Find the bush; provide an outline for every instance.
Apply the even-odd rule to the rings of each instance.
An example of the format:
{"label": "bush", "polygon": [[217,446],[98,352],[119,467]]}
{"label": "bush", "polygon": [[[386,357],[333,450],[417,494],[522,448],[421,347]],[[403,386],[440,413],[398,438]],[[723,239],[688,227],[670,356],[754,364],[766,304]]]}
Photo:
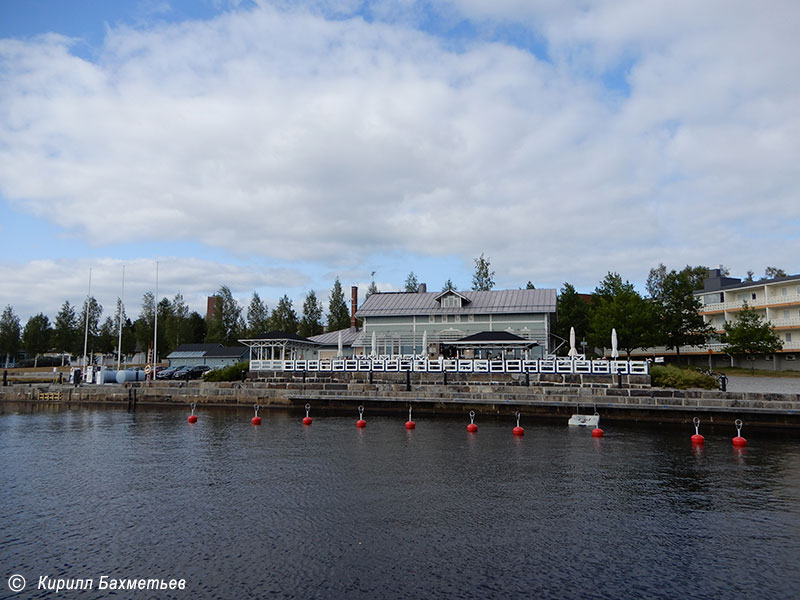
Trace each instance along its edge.
{"label": "bush", "polygon": [[663,366],[656,365],[651,367],[650,373],[652,385],[658,387],[665,387],[681,389],[697,388],[708,389],[719,389],[719,383],[716,377],[693,370],[679,368],[671,365]]}
{"label": "bush", "polygon": [[249,371],[249,361],[247,362],[241,362],[236,364],[206,372],[203,376],[203,381],[216,382],[241,381],[242,377],[242,373]]}

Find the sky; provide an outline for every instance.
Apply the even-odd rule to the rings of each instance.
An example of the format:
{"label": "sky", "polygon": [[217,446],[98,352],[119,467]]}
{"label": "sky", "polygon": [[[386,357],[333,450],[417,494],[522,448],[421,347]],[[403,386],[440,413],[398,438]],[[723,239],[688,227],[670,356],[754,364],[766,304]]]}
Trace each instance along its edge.
{"label": "sky", "polygon": [[335,278],[364,292],[373,279],[381,291],[400,291],[410,270],[433,291],[450,279],[461,289],[470,289],[475,259],[483,253],[495,272],[496,289],[562,287],[565,281],[588,293],[612,270],[642,290],[652,266],[725,265],[734,277],[773,266],[800,273],[800,169],[800,4],[795,1],[581,0],[391,0],[228,1],[224,0],[1,0],[0,23],[0,308],[10,304],[23,322],[40,311],[53,318],[65,300],[80,305],[90,291],[111,315],[118,295],[123,297],[129,317],[137,317],[145,291],[172,298],[180,292],[193,310],[204,312],[205,298],[226,284],[245,307],[256,291],[271,310],[285,293],[300,314],[304,297],[312,289],[325,306]]}

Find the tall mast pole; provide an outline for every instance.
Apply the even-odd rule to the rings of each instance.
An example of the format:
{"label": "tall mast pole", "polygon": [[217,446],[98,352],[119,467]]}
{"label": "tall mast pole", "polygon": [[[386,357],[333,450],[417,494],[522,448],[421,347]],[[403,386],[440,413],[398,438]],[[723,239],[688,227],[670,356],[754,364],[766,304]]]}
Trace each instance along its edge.
{"label": "tall mast pole", "polygon": [[124,294],[125,272],[125,264],[122,267],[122,288],[120,300],[119,313],[119,324],[118,343],[118,347],[117,370],[119,371],[121,367],[121,352],[122,332],[122,328],[124,308]]}
{"label": "tall mast pole", "polygon": [[157,359],[157,342],[158,320],[158,274],[159,264],[156,260],[156,288],[154,302],[154,340],[153,363],[151,372],[153,381],[155,379]]}
{"label": "tall mast pole", "polygon": [[85,322],[85,333],[83,353],[83,371],[86,372],[87,362],[87,351],[88,339],[89,317],[90,306],[91,288],[91,280],[92,270],[90,267],[89,272],[89,283],[87,296],[85,306],[85,311],[86,315]]}

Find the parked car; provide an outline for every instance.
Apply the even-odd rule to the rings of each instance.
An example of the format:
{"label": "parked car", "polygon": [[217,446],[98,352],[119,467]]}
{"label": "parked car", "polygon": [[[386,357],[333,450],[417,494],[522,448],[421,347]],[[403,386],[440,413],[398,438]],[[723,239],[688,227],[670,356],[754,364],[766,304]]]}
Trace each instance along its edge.
{"label": "parked car", "polygon": [[191,367],[188,373],[190,379],[197,379],[202,377],[203,373],[207,372],[207,371],[211,370],[211,367],[207,365],[198,365]]}
{"label": "parked car", "polygon": [[171,379],[185,379],[186,372],[192,368],[191,366],[180,366],[182,367],[177,367],[176,371],[172,372]]}
{"label": "parked car", "polygon": [[179,367],[166,367],[168,368],[159,369],[156,375],[156,379],[170,379],[177,370],[179,370]]}

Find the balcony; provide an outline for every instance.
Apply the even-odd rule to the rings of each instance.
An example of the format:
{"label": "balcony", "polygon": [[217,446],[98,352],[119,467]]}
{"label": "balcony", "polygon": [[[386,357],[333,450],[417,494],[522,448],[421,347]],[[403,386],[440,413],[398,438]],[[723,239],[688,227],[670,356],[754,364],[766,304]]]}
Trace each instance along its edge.
{"label": "balcony", "polygon": [[725,311],[740,310],[746,302],[750,308],[760,308],[782,306],[800,305],[800,294],[789,294],[787,295],[780,295],[768,296],[767,298],[759,297],[755,300],[749,299],[727,301],[725,302],[707,304],[702,306],[699,311],[701,314],[714,312]]}

